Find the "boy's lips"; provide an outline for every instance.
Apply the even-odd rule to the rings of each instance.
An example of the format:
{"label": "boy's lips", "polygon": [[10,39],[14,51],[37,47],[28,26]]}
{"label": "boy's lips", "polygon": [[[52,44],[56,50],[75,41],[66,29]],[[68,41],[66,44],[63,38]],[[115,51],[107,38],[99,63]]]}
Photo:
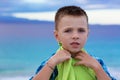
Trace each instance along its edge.
{"label": "boy's lips", "polygon": [[76,48],[81,44],[77,42],[73,42],[69,44],[73,46],[72,47]]}

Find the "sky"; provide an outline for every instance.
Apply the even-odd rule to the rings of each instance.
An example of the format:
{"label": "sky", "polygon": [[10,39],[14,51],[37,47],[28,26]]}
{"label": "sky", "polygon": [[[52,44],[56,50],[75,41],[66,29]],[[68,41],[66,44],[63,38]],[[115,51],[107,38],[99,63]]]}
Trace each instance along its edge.
{"label": "sky", "polygon": [[18,0],[20,1],[16,0],[0,0],[0,16],[11,16],[19,18],[23,18],[33,20],[43,20],[52,21],[54,20],[54,16],[57,9],[63,6],[70,5],[76,5],[81,7],[86,10],[86,11],[88,14],[90,20],[89,20],[91,24],[109,24],[107,23],[116,24],[120,24],[120,7],[119,3],[120,5],[120,0],[56,0],[58,1],[54,0]]}

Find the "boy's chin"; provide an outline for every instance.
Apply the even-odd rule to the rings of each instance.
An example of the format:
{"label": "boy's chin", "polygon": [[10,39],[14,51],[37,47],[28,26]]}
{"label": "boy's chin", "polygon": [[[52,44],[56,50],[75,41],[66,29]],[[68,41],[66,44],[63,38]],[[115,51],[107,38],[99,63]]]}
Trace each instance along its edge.
{"label": "boy's chin", "polygon": [[71,53],[74,54],[78,53],[82,50],[78,49],[75,49],[77,50],[70,50]]}
{"label": "boy's chin", "polygon": [[72,57],[73,57],[77,56],[75,55],[81,52],[81,50],[77,51],[70,51]]}

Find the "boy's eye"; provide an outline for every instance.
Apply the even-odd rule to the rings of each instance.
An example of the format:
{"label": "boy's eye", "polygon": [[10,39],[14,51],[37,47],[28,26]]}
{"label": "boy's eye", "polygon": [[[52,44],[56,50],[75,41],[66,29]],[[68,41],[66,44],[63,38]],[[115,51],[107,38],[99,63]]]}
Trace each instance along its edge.
{"label": "boy's eye", "polygon": [[70,29],[68,29],[63,32],[71,32],[73,30]]}
{"label": "boy's eye", "polygon": [[78,29],[78,32],[85,32],[85,29]]}

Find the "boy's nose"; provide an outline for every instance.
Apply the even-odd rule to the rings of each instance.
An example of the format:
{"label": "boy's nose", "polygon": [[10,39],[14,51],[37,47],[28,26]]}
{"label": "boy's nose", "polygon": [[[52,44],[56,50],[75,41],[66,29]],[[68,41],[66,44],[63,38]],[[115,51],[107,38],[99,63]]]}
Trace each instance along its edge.
{"label": "boy's nose", "polygon": [[72,38],[73,39],[77,40],[78,38],[79,40],[79,34],[77,33],[73,33]]}

